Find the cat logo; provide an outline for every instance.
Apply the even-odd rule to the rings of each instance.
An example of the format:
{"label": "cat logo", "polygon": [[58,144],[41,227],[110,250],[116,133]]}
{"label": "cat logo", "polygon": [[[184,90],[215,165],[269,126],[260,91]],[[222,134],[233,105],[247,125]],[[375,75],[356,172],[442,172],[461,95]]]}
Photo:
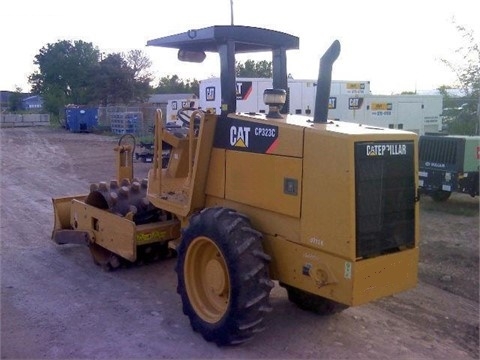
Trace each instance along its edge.
{"label": "cat logo", "polygon": [[215,87],[211,86],[209,87],[207,87],[205,91],[206,95],[206,101],[215,101]]}
{"label": "cat logo", "polygon": [[249,135],[251,128],[249,127],[243,127],[231,126],[230,131],[230,144],[231,146],[248,148],[249,144]]}
{"label": "cat logo", "polygon": [[363,103],[363,98],[353,97],[355,98],[349,98],[349,101],[348,106],[349,110],[357,110],[361,108]]}

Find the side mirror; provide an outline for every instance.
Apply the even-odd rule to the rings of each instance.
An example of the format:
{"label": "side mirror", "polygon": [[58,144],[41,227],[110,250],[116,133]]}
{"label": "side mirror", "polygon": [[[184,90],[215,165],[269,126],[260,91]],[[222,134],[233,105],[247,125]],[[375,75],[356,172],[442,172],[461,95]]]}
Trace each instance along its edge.
{"label": "side mirror", "polygon": [[181,49],[179,49],[178,54],[178,60],[182,61],[191,62],[201,63],[205,60],[206,56],[205,52],[201,51],[193,51]]}

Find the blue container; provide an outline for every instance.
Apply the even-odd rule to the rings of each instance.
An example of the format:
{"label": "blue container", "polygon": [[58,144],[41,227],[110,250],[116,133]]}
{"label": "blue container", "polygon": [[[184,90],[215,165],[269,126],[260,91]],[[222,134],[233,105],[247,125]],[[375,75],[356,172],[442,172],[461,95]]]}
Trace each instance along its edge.
{"label": "blue container", "polygon": [[66,129],[72,132],[91,132],[98,124],[98,108],[65,108],[66,125]]}

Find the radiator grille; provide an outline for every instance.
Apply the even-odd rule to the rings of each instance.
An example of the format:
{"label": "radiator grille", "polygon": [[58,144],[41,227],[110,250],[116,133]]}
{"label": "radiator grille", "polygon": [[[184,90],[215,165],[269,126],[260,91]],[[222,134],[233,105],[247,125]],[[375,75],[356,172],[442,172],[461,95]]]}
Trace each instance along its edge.
{"label": "radiator grille", "polygon": [[419,155],[420,167],[435,168],[452,171],[461,170],[461,161],[463,157],[465,145],[465,140],[461,138],[453,138],[438,136],[421,136],[419,142]]}
{"label": "radiator grille", "polygon": [[389,142],[375,143],[355,143],[356,189],[356,257],[368,257],[386,253],[398,251],[405,247],[413,247],[415,242],[415,216],[414,211],[416,194],[414,176],[414,142]]}

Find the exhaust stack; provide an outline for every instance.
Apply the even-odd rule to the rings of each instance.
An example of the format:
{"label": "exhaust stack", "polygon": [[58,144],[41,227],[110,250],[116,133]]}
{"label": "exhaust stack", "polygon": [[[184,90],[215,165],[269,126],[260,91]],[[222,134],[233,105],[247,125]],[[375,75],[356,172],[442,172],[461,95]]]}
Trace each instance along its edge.
{"label": "exhaust stack", "polygon": [[323,123],[327,122],[328,114],[328,106],[330,93],[332,69],[333,64],[340,54],[340,42],[336,39],[320,59],[320,64],[315,103],[314,122],[317,123]]}

